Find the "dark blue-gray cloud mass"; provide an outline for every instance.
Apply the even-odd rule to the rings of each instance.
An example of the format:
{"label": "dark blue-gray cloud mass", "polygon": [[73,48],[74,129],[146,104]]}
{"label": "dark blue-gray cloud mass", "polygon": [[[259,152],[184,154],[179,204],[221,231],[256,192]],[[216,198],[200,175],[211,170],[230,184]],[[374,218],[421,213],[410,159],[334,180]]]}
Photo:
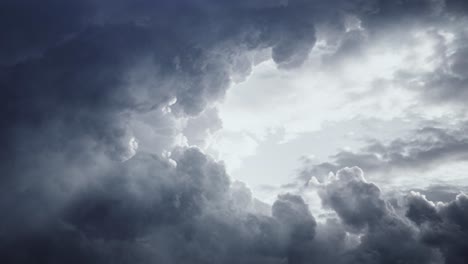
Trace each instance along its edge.
{"label": "dark blue-gray cloud mass", "polygon": [[[267,51],[279,69],[290,70],[303,64],[315,45],[317,26],[328,25],[345,34],[344,17],[348,15],[358,16],[369,30],[384,30],[395,21],[426,21],[435,19],[440,1],[427,0],[399,1],[375,1],[261,0],[251,1],[177,0],[58,1],[2,0],[0,6],[0,159],[0,263],[9,263],[356,263],[461,263],[466,260],[466,197],[460,194],[455,200],[433,208],[428,201],[416,196],[409,200],[407,216],[398,214],[382,196],[377,186],[364,180],[361,169],[346,169],[337,173],[337,178],[323,186],[321,196],[324,206],[337,214],[323,223],[316,221],[303,197],[291,194],[279,195],[271,207],[255,199],[247,186],[230,180],[223,165],[193,146],[171,149],[177,136],[176,118],[192,118],[187,127],[192,128],[192,142],[203,142],[204,126],[219,126],[216,112],[209,107],[223,98],[232,81],[241,81],[251,73],[257,52]],[[144,122],[149,131],[165,131],[144,151],[136,151],[135,126]],[[450,69],[459,75],[466,65],[457,58]],[[360,242],[345,243],[352,235],[360,235]],[[460,1],[447,1],[447,7],[464,6]],[[392,150],[382,152],[393,157],[399,147],[396,143]],[[450,136],[438,133],[442,139]],[[433,224],[437,229],[425,229]]]}

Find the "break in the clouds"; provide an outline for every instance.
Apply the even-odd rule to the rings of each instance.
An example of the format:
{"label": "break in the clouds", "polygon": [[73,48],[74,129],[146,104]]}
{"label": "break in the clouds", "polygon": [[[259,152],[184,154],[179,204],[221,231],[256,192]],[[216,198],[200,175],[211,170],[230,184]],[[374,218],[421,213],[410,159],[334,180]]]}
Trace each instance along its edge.
{"label": "break in the clouds", "polygon": [[[465,103],[467,96],[467,4],[456,0],[358,1],[283,0],[225,1],[202,0],[35,1],[1,0],[0,5],[0,143],[0,263],[334,263],[456,263],[468,262],[467,199],[463,187],[443,179],[465,180],[467,149]],[[283,171],[300,157],[306,157],[299,172],[288,178],[290,192],[276,193],[274,186],[285,180],[274,173]],[[271,187],[275,199],[261,199],[257,184]],[[272,174],[262,174],[262,168],[269,168]],[[385,129],[396,124],[405,124],[396,129]],[[234,169],[244,168],[243,177]]]}

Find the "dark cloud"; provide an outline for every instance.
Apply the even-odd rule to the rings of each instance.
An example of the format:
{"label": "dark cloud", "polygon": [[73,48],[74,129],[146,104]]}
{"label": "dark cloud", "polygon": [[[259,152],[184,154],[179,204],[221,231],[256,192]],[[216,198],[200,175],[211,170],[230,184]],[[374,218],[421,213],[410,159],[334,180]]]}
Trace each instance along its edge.
{"label": "dark cloud", "polygon": [[429,201],[422,195],[418,193],[413,193],[408,196],[408,207],[407,216],[419,226],[421,230],[421,239],[424,243],[434,247],[439,248],[443,255],[446,263],[465,263],[468,258],[467,252],[468,246],[467,240],[468,236],[467,222],[468,218],[468,197],[464,194],[459,194],[454,201],[446,203],[441,203],[435,204]]}
{"label": "dark cloud", "polygon": [[0,45],[0,65],[4,66],[14,64],[31,57],[35,57],[39,56],[46,50],[51,47],[58,45],[83,29],[86,24],[88,19],[93,15],[94,11],[89,5],[89,1],[69,2],[50,0],[39,2],[24,0],[19,1],[5,0],[0,5],[0,15],[2,23],[2,39],[4,40]]}
{"label": "dark cloud", "polygon": [[357,167],[340,169],[333,178],[318,191],[324,205],[334,210],[338,215],[343,223],[353,232],[361,233],[360,244],[354,249],[346,253],[345,263],[394,263],[398,262],[409,263],[431,263],[435,257],[434,252],[430,248],[419,243],[417,238],[418,232],[402,217],[397,215],[391,204],[382,198],[380,190],[375,184],[366,182],[361,169]]}
{"label": "dark cloud", "polygon": [[[252,62],[249,56],[257,50],[278,47],[274,53],[279,66],[299,63],[307,57],[304,52],[313,48],[314,29],[310,16],[304,16],[307,8],[303,9],[301,3],[290,7],[281,3],[264,5],[263,0],[252,6],[243,2],[234,4],[211,1],[99,1],[83,1],[71,4],[50,0],[38,4],[31,1],[5,1],[0,4],[2,35],[0,81],[2,93],[0,110],[1,144],[0,156],[2,209],[12,211],[11,215],[2,221],[7,226],[14,225],[18,218],[28,218],[28,214],[37,216],[37,221],[28,225],[41,225],[72,200],[71,194],[91,182],[103,180],[111,167],[120,167],[119,161],[126,160],[135,154],[136,144],[141,138],[144,150],[159,154],[176,140],[178,129],[172,120],[178,117],[195,116],[224,95],[234,73],[244,75],[249,74]],[[89,204],[95,199],[103,209],[122,198],[116,193],[95,196],[89,195]],[[303,39],[288,48],[286,34]],[[120,211],[128,209],[129,204],[121,203],[122,208],[112,213],[127,221]],[[82,216],[70,212],[70,218]],[[82,221],[101,221],[86,218]],[[42,212],[33,208],[43,208]]]}
{"label": "dark cloud", "polygon": [[467,9],[468,8],[468,4],[466,1],[460,0],[445,0],[446,9],[450,11],[451,12],[458,14],[465,15],[464,13]]}
{"label": "dark cloud", "polygon": [[325,207],[330,207],[339,215],[343,222],[353,228],[360,230],[370,225],[374,225],[379,222],[386,215],[387,211],[386,204],[380,196],[380,190],[376,185],[365,181],[362,170],[357,167],[344,169],[337,172],[336,179],[331,181],[327,186],[319,191],[320,196]]}
{"label": "dark cloud", "polygon": [[[0,87],[2,94],[0,101],[0,211],[0,263],[189,263],[427,263],[434,255],[430,248],[434,245],[442,251],[448,264],[462,259],[465,200],[462,196],[436,210],[437,220],[417,216],[429,214],[422,203],[412,206],[407,216],[420,225],[433,221],[444,226],[441,234],[423,234],[423,244],[417,240],[418,229],[401,216],[397,216],[376,185],[366,182],[359,169],[344,169],[322,191],[323,204],[337,212],[337,218],[318,224],[302,197],[290,194],[280,195],[271,207],[255,199],[246,184],[230,181],[222,164],[195,148],[177,148],[168,153],[179,133],[185,133],[191,143],[201,144],[206,133],[219,128],[216,110],[209,110],[214,103],[222,98],[232,81],[243,81],[258,61],[257,53],[267,51],[279,68],[290,69],[302,65],[315,45],[317,24],[327,23],[344,32],[344,13],[357,14],[368,26],[389,23],[403,12],[404,17],[423,17],[432,15],[432,1],[330,1],[221,1],[208,0],[152,1],[148,0],[82,1],[71,3],[55,0],[37,2],[28,0],[14,1],[7,0],[0,3]],[[337,163],[326,165],[334,168],[371,158],[364,168],[372,170],[374,152],[385,158],[388,165],[411,164],[415,160],[435,160],[441,152],[464,157],[464,138],[435,129],[425,129],[431,139],[392,143],[389,147],[374,143],[359,160],[350,155],[337,156]],[[349,33],[343,42],[343,54],[357,47],[361,36]],[[465,63],[455,57],[450,70],[455,73],[463,72]],[[412,161],[401,155],[402,148],[417,156]],[[351,240],[348,231],[362,236],[360,242]],[[176,126],[181,119],[189,120],[184,129]],[[136,152],[139,139],[144,151]]]}
{"label": "dark cloud", "polygon": [[[177,101],[172,107],[173,113],[195,115],[215,100],[223,97],[234,71],[249,74],[252,62],[246,54],[257,49],[272,48],[272,56],[279,66],[288,67],[301,64],[305,60],[315,41],[313,20],[304,14],[309,10],[304,2],[285,6],[280,4],[261,8],[244,6],[243,2],[236,4],[217,4],[212,1],[203,1],[199,3],[162,1],[139,1],[130,5],[127,1],[119,1],[109,6],[106,1],[100,4],[85,1],[72,5],[66,5],[58,1],[46,1],[36,8],[27,1],[21,2],[3,2],[2,10],[9,16],[2,16],[5,27],[11,26],[3,36],[19,55],[9,52],[0,57],[6,66],[2,68],[0,82],[5,100],[2,104],[2,126],[5,130],[2,138],[10,140],[14,135],[30,130],[54,127],[57,131],[46,131],[49,135],[55,133],[74,141],[87,136],[106,147],[111,146],[119,152],[120,138],[129,131],[126,124],[133,114],[160,109],[176,97]],[[25,37],[16,37],[7,34],[17,34]],[[36,49],[34,57],[29,49]]]}
{"label": "dark cloud", "polygon": [[[0,209],[6,214],[0,221],[0,255],[4,263],[178,263],[182,262],[199,263],[278,262],[290,258],[298,258],[297,249],[303,241],[312,239],[315,222],[301,198],[283,197],[274,217],[269,217],[269,207],[254,199],[247,187],[231,183],[222,166],[195,149],[175,150],[167,157],[160,156],[160,152],[169,148],[182,129],[176,126],[175,118],[190,119],[186,132],[192,142],[198,143],[204,135],[203,116],[197,116],[210,105],[223,97],[233,78],[237,82],[250,73],[256,52],[271,48],[271,55],[279,67],[290,68],[302,64],[316,42],[313,11],[307,2],[240,1],[235,3],[206,0],[200,1],[82,1],[75,3],[51,0],[39,2],[26,1],[5,1],[1,3],[0,85],[2,92],[0,111],[1,141]],[[140,138],[143,149],[154,154],[135,153]],[[216,117],[214,113],[206,117],[209,127]],[[283,211],[294,214],[298,219],[288,220]],[[311,235],[302,236],[302,230],[310,231]]]}
{"label": "dark cloud", "polygon": [[169,160],[142,153],[107,172],[103,178],[78,189],[58,214],[51,215],[47,226],[27,227],[25,223],[37,219],[27,219],[11,224],[8,230],[3,230],[0,238],[2,249],[0,256],[9,263],[58,263],[66,261],[73,263],[136,263],[156,262],[161,263],[178,263],[182,262],[201,263],[237,263],[242,260],[248,263],[275,263],[286,259],[293,263],[302,263],[315,233],[316,223],[302,197],[291,195],[281,195],[272,207],[272,216],[252,213],[238,206],[253,207],[253,201],[249,190],[239,182],[231,184],[221,164],[216,163],[197,149],[176,149]]}
{"label": "dark cloud", "polygon": [[[366,26],[370,28],[377,29],[380,27],[393,26],[396,24],[403,22],[407,23],[416,22],[421,23],[421,21],[428,22],[438,16],[444,7],[444,2],[440,0],[403,0],[399,1],[382,0],[378,1],[362,1],[368,5],[366,9],[362,9],[358,11],[362,14],[363,20]],[[393,23],[395,19],[399,20],[398,23]],[[364,10],[364,12],[360,11]]]}

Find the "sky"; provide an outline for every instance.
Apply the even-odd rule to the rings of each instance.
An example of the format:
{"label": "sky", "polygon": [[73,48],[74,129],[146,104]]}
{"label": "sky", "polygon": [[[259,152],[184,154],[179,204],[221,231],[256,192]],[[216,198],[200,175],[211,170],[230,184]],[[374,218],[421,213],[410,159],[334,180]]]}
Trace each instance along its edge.
{"label": "sky", "polygon": [[70,1],[56,0],[0,0],[0,210],[0,263],[37,264],[71,263],[158,264],[198,263],[321,264],[468,264],[468,86],[468,3],[464,0],[95,0]]}

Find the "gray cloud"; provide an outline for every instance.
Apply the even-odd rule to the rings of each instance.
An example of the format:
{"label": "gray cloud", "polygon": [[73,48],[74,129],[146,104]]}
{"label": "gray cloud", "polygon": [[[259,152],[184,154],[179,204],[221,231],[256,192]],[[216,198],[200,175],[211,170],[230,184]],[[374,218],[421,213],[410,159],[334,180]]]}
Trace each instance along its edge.
{"label": "gray cloud", "polygon": [[418,193],[411,193],[408,197],[409,208],[406,215],[420,227],[421,231],[421,238],[423,242],[429,245],[440,249],[445,259],[445,263],[464,263],[468,257],[466,253],[468,246],[467,242],[468,234],[467,230],[468,204],[468,197],[464,194],[459,194],[454,201],[446,203],[441,203],[435,204],[429,201],[422,195]]}
{"label": "gray cloud", "polygon": [[[25,35],[38,31],[46,33],[54,32],[54,36],[44,36],[38,33],[38,42],[48,46],[41,48],[36,43],[37,56],[30,55],[27,46],[35,44],[27,39],[17,39],[23,44],[15,44],[18,53],[17,64],[9,65],[10,58],[3,59],[8,66],[2,69],[0,84],[8,103],[2,104],[2,125],[5,129],[4,139],[19,133],[16,129],[36,129],[39,125],[57,128],[56,133],[79,137],[90,136],[100,144],[118,146],[121,135],[127,133],[126,123],[133,114],[159,109],[175,97],[178,101],[171,107],[175,113],[194,115],[199,113],[211,102],[222,97],[230,82],[230,76],[234,70],[247,74],[252,63],[248,61],[241,67],[230,66],[247,52],[258,49],[272,48],[272,56],[279,65],[300,64],[314,45],[314,25],[302,9],[303,4],[262,8],[243,7],[242,3],[221,5],[206,1],[197,4],[186,2],[181,3],[142,1],[134,5],[121,1],[111,7],[84,1],[76,9],[90,11],[77,12],[66,18],[68,8],[55,1],[43,3],[44,7],[34,12],[34,6],[20,3],[4,3],[4,11],[13,14],[3,18],[13,20],[9,23],[14,25],[22,19],[17,13],[30,12],[30,21],[42,21],[43,16],[49,17],[50,24],[39,24],[45,28],[13,28],[4,32],[20,32]],[[78,21],[78,28],[61,21]],[[171,26],[166,25],[167,21],[172,21]],[[176,21],[170,17],[180,17]],[[54,30],[56,23],[60,29]]]}
{"label": "gray cloud", "polygon": [[76,191],[67,204],[55,215],[49,215],[48,226],[28,227],[25,223],[37,219],[25,219],[20,222],[11,223],[8,230],[2,230],[1,245],[4,250],[0,255],[4,261],[19,263],[53,263],[67,261],[74,263],[107,263],[117,261],[121,263],[145,263],[149,262],[168,263],[180,262],[205,263],[209,262],[236,263],[243,261],[250,263],[272,263],[287,259],[293,263],[299,263],[315,233],[315,221],[301,197],[290,195],[280,196],[273,206],[272,216],[251,213],[237,207],[242,204],[246,207],[251,207],[253,202],[246,187],[239,184],[231,184],[221,164],[216,163],[196,149],[177,149],[171,156],[174,163],[148,154],[141,153],[118,167],[112,168],[102,180],[92,182]]}
{"label": "gray cloud", "polygon": [[467,24],[462,22],[460,26],[461,28],[454,37],[453,43],[449,45],[439,44],[438,53],[443,57],[443,61],[439,67],[428,76],[423,77],[424,85],[423,83],[422,88],[425,92],[424,97],[428,99],[430,102],[440,104],[457,104],[463,106],[468,95],[467,91],[468,81],[466,74],[468,67],[468,63],[466,56],[468,53],[468,46],[466,43],[468,35],[464,29]]}
{"label": "gray cloud", "polygon": [[183,131],[184,136],[186,136],[187,140],[190,145],[203,146],[207,145],[206,141],[209,136],[213,134],[217,131],[222,128],[222,121],[218,115],[218,111],[216,108],[212,108],[206,110],[198,116],[189,119]]}
{"label": "gray cloud", "polygon": [[[287,5],[283,2],[243,1],[236,3],[209,1],[83,1],[71,4],[50,0],[38,4],[31,1],[5,1],[0,4],[2,35],[0,58],[0,86],[3,94],[0,110],[1,142],[1,209],[8,214],[1,221],[0,250],[3,262],[30,263],[101,263],[105,262],[142,263],[158,260],[163,263],[186,262],[236,263],[242,260],[259,262],[287,258],[293,247],[288,246],[288,233],[296,229],[295,223],[284,223],[265,215],[265,205],[245,196],[249,189],[232,188],[222,166],[196,150],[176,150],[170,155],[173,160],[141,153],[122,163],[134,154],[136,144],[128,145],[134,134],[149,143],[141,149],[157,153],[169,145],[178,134],[173,119],[196,116],[215,101],[221,99],[234,76],[239,80],[249,74],[257,50],[271,49],[273,58],[279,67],[289,68],[300,65],[307,57],[315,42],[314,22],[309,3],[294,2]],[[241,203],[263,213],[255,215],[239,209]],[[194,141],[198,140],[202,128],[189,123],[195,132]],[[291,200],[284,209],[307,210],[304,204],[297,209]]]}
{"label": "gray cloud", "polygon": [[458,186],[436,185],[432,185],[423,189],[413,189],[413,191],[420,193],[427,197],[428,200],[436,202],[445,202],[443,203],[449,202],[455,199],[455,197],[461,192],[459,191],[466,192],[468,191],[466,187],[462,186]]}
{"label": "gray cloud", "polygon": [[[290,69],[301,65],[315,45],[316,24],[329,23],[343,31],[343,13],[357,13],[368,25],[388,23],[404,9],[404,17],[424,17],[432,12],[432,1],[406,1],[396,5],[388,1],[258,1],[219,2],[210,0],[192,1],[82,1],[76,3],[48,0],[40,2],[7,0],[0,3],[0,34],[3,40],[0,46],[0,135],[2,146],[0,153],[0,262],[5,263],[307,263],[394,263],[401,260],[407,263],[426,263],[433,255],[429,245],[416,241],[417,232],[402,217],[393,214],[391,206],[381,197],[377,186],[366,182],[358,170],[342,170],[336,181],[326,186],[322,195],[323,203],[335,211],[339,218],[318,224],[303,198],[292,194],[280,195],[271,208],[255,199],[246,185],[231,182],[222,165],[195,148],[177,148],[165,157],[158,152],[171,146],[177,135],[175,120],[181,117],[191,120],[186,131],[194,142],[199,142],[205,126],[212,126],[216,115],[203,111],[223,97],[231,82],[243,80],[251,71],[257,52],[271,51],[271,56],[279,68]],[[435,144],[428,140],[395,143],[389,147],[375,144],[367,149],[396,161],[390,165],[411,163],[399,154],[405,144],[419,160],[436,159],[437,153],[448,152],[463,156],[464,140],[435,129],[424,131],[437,139]],[[464,215],[464,197],[438,208],[441,221],[462,225],[457,215]],[[465,258],[456,254],[465,244],[457,244],[461,234],[454,234],[434,244],[446,254],[452,254],[456,261]],[[137,133],[149,143],[139,154],[129,142]],[[352,247],[344,242],[350,228],[363,237],[360,243],[354,242]],[[415,216],[426,213],[420,205],[407,216],[420,224],[427,218]],[[351,155],[330,166],[336,168],[355,158]],[[465,65],[460,60],[452,66],[452,71],[461,71]],[[418,150],[418,146],[431,143],[426,152]],[[348,182],[352,188],[343,188]]]}
{"label": "gray cloud", "polygon": [[[9,226],[8,230],[3,230],[0,240],[2,259],[8,262],[21,263],[57,263],[66,261],[72,263],[145,263],[149,262],[168,263],[189,262],[196,263],[283,263],[309,263],[314,261],[324,263],[393,263],[400,260],[409,263],[432,263],[439,260],[435,245],[419,239],[420,232],[424,235],[425,230],[412,225],[404,215],[400,215],[381,195],[379,189],[375,184],[367,182],[358,168],[339,170],[336,178],[321,187],[323,204],[337,213],[338,220],[330,219],[324,223],[317,223],[301,197],[289,194],[280,195],[272,207],[272,215],[259,214],[246,208],[252,208],[253,200],[247,187],[240,183],[230,183],[222,165],[193,148],[175,150],[170,159],[162,159],[157,156],[141,153],[118,167],[111,167],[104,178],[79,188],[57,214],[48,216],[47,225],[32,227],[24,224],[37,219],[26,219]],[[414,221],[416,215],[430,215],[429,210],[421,210],[424,205],[409,202],[407,217]],[[459,201],[443,205],[444,217],[457,216],[467,208],[453,205]],[[345,231],[359,234],[360,241],[352,239]],[[418,219],[441,219],[439,216]]]}
{"label": "gray cloud", "polygon": [[449,10],[451,12],[464,15],[464,13],[468,7],[468,5],[465,1],[461,0],[446,0],[445,3],[447,10]]}
{"label": "gray cloud", "polygon": [[357,167],[339,170],[336,175],[336,180],[332,180],[327,186],[319,191],[320,196],[324,205],[333,209],[347,225],[358,230],[362,229],[369,225],[374,225],[380,221],[387,213],[386,203],[380,198],[380,190],[375,184],[367,183],[364,179],[362,170]]}
{"label": "gray cloud", "polygon": [[417,238],[418,232],[402,217],[398,216],[392,206],[385,200],[381,196],[380,190],[375,184],[366,182],[361,169],[357,167],[340,169],[335,176],[318,191],[324,205],[333,209],[338,215],[343,222],[352,232],[356,232],[362,231],[360,244],[354,249],[348,252],[344,263],[393,263],[397,262],[410,263],[431,263],[435,258],[435,252],[431,249],[419,243]]}
{"label": "gray cloud", "polygon": [[[237,4],[217,4],[211,1],[192,2],[188,1],[140,1],[136,4],[125,1],[82,2],[70,6],[51,0],[38,5],[28,1],[2,1],[2,38],[7,40],[1,54],[0,86],[3,93],[0,118],[2,149],[0,153],[2,175],[0,179],[2,192],[6,198],[5,207],[14,207],[14,201],[19,200],[27,209],[31,202],[19,199],[24,196],[44,196],[44,201],[57,195],[49,189],[73,188],[86,182],[90,175],[99,176],[106,166],[116,166],[113,161],[128,159],[134,151],[128,143],[136,133],[151,146],[141,147],[159,154],[178,134],[172,120],[180,116],[196,116],[209,105],[223,96],[230,83],[230,75],[235,71],[248,75],[252,62],[248,61],[240,66],[232,67],[234,61],[250,52],[282,45],[276,62],[288,64],[295,55],[296,48],[300,48],[301,60],[305,59],[304,49],[311,49],[314,44],[307,35],[299,46],[287,48],[282,34],[294,34],[297,25],[299,32],[313,34],[313,25],[300,25],[300,21],[289,22],[296,19],[308,21],[299,7],[286,7],[280,4],[254,7]],[[172,113],[161,113],[176,97],[176,102],[170,106]],[[155,131],[167,130],[160,139],[155,136]],[[148,133],[131,131],[144,127]],[[9,46],[15,47],[14,52],[4,52]]]}
{"label": "gray cloud", "polygon": [[407,137],[399,139],[395,139],[388,143],[383,143],[375,140],[371,140],[358,152],[342,151],[331,157],[332,161],[318,164],[307,164],[300,174],[302,178],[308,179],[312,176],[322,178],[330,172],[334,172],[343,167],[358,166],[371,173],[387,173],[404,169],[418,170],[423,172],[435,167],[439,164],[449,161],[462,161],[468,159],[468,140],[465,135],[466,127],[466,123],[461,123],[456,129],[446,128],[435,126],[429,126],[419,129]]}

